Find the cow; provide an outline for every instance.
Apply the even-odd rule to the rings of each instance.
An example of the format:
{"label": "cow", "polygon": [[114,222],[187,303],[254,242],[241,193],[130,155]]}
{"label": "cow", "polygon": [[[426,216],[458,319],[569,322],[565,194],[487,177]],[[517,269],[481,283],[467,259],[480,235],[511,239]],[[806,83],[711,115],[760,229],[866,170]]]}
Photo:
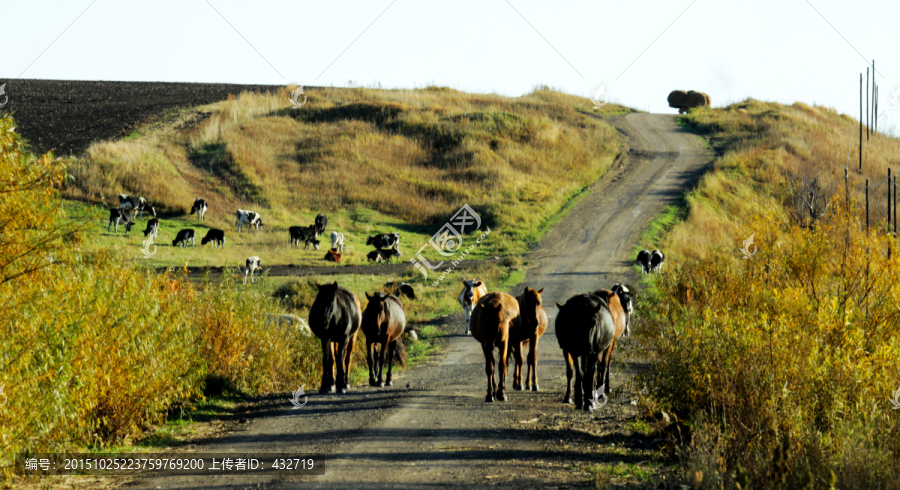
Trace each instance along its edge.
{"label": "cow", "polygon": [[652,252],[650,259],[650,264],[651,270],[657,273],[661,271],[661,267],[665,261],[665,256],[658,248]]}
{"label": "cow", "polygon": [[201,245],[204,245],[210,242],[214,243],[214,247],[220,247],[224,250],[225,236],[225,232],[220,229],[209,229],[204,237],[201,241]]}
{"label": "cow", "polygon": [[311,225],[307,227],[293,226],[289,228],[290,241],[292,249],[296,245],[299,249],[299,244],[301,241],[305,242],[304,250],[308,249],[309,245],[312,243],[316,250],[319,250],[319,241],[315,238],[319,235],[317,225]]}
{"label": "cow", "polygon": [[316,215],[315,222],[314,222],[319,234],[324,234],[327,224],[327,217],[323,214]]}
{"label": "cow", "polygon": [[240,234],[244,224],[247,224],[250,229],[255,226],[258,232],[260,227],[266,226],[262,223],[260,214],[253,211],[244,210],[238,209],[236,212],[236,216],[237,220],[236,225]]}
{"label": "cow", "polygon": [[256,256],[246,258],[246,264],[244,270],[244,284],[246,284],[248,275],[251,279],[251,283],[255,283],[255,272],[261,270],[261,262],[260,257]]}
{"label": "cow", "polygon": [[340,263],[342,262],[342,254],[331,248],[326,254],[324,258],[325,261]]}
{"label": "cow", "polygon": [[[119,208],[127,210],[131,209],[140,213],[140,218],[142,218],[143,212],[144,210],[149,208],[147,201],[142,197],[138,197],[121,194],[118,197]],[[154,215],[155,217],[155,210]]]}
{"label": "cow", "polygon": [[174,247],[181,243],[182,248],[186,247],[188,242],[191,242],[192,247],[195,247],[195,239],[196,235],[194,229],[181,229],[177,234],[175,239],[173,240],[172,245]]}
{"label": "cow", "polygon": [[464,310],[466,321],[466,326],[465,335],[470,334],[471,318],[472,312],[479,299],[487,294],[488,292],[483,282],[476,280],[466,280],[462,280],[464,286],[459,296],[459,301]]}
{"label": "cow", "polygon": [[376,250],[372,251],[367,254],[367,258],[369,261],[380,262],[386,262],[395,257],[399,257],[401,253],[395,249],[390,249],[386,250]]}
{"label": "cow", "polygon": [[649,250],[643,249],[639,253],[635,261],[640,265],[642,270],[642,274],[650,273],[650,262],[651,254]]}
{"label": "cow", "polygon": [[388,249],[396,249],[399,253],[400,249],[400,236],[399,232],[394,232],[392,233],[380,234],[373,236],[369,236],[367,239],[366,245],[373,245],[377,250]]}
{"label": "cow", "polygon": [[208,204],[205,200],[201,198],[197,198],[194,202],[189,214],[197,214],[200,222],[203,222],[205,214],[208,208]]}
{"label": "cow", "polygon": [[124,223],[126,235],[130,230],[134,223],[133,219],[134,217],[134,211],[120,208],[114,208],[110,210],[109,221],[107,231],[107,233],[114,224],[115,226],[115,233],[118,234],[118,227],[120,223]]}
{"label": "cow", "polygon": [[341,254],[344,246],[344,238],[343,234],[336,231],[331,232],[331,248]]}
{"label": "cow", "polygon": [[148,221],[147,226],[143,233],[146,238],[149,235],[153,237],[153,238],[157,238],[158,234],[159,224],[158,219],[154,217]]}
{"label": "cow", "polygon": [[417,300],[414,290],[412,286],[406,283],[397,281],[396,282],[392,281],[384,284],[384,287],[386,291],[399,297],[405,296],[406,297],[413,300]]}

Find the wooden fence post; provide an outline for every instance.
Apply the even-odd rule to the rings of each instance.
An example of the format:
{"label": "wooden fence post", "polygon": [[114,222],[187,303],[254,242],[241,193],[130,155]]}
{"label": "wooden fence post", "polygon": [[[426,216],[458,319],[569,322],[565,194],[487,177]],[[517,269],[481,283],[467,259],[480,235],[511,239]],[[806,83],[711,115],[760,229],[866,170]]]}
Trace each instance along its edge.
{"label": "wooden fence post", "polygon": [[867,177],[865,187],[866,210],[866,229],[868,233],[870,223],[870,218],[869,220],[870,215],[869,210],[869,180]]}

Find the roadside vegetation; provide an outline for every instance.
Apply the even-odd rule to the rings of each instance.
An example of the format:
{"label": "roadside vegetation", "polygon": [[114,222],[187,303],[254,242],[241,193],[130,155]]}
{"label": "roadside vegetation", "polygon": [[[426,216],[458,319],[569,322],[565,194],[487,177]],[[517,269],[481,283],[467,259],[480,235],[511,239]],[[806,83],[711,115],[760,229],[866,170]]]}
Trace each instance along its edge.
{"label": "roadside vegetation", "polygon": [[[636,333],[652,348],[653,366],[644,376],[659,407],[687,420],[691,429],[680,454],[682,479],[697,488],[779,489],[784,488],[899,488],[900,414],[889,401],[900,384],[900,246],[887,231],[886,184],[872,192],[871,226],[866,230],[862,184],[868,176],[873,187],[883,180],[900,149],[899,140],[874,134],[864,146],[864,172],[858,168],[858,122],[827,108],[795,104],[790,106],[749,100],[721,109],[695,109],[681,119],[683,124],[709,137],[723,151],[714,168],[687,197],[683,211],[671,209],[654,232],[645,236],[643,246],[656,245],[668,254],[664,272],[647,281],[648,291],[639,307],[646,325]],[[846,186],[843,178],[849,152],[851,182]],[[753,245],[744,243],[753,234]]]}

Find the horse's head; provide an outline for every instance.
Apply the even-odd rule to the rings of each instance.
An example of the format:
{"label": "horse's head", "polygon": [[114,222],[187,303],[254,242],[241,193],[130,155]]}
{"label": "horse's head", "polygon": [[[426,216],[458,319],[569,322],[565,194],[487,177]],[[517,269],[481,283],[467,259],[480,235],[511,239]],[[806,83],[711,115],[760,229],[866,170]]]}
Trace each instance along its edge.
{"label": "horse's head", "polygon": [[625,284],[617,284],[613,286],[612,290],[618,297],[624,309],[626,314],[630,316],[634,310],[634,301],[633,297],[635,293],[633,288]]}
{"label": "horse's head", "polygon": [[528,322],[534,322],[538,321],[539,311],[542,306],[542,301],[541,294],[544,289],[536,290],[526,286],[522,295],[518,298],[519,302],[520,314],[523,319]]}

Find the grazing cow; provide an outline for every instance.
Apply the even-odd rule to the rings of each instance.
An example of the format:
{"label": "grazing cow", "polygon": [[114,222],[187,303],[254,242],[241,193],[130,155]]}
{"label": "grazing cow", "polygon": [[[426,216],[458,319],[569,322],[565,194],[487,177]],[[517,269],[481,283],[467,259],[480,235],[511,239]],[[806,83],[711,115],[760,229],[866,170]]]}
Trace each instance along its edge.
{"label": "grazing cow", "polygon": [[606,299],[593,293],[576,295],[568,300],[565,305],[556,304],[560,309],[555,322],[557,339],[567,365],[567,389],[563,399],[564,403],[572,403],[571,381],[574,367],[575,381],[575,407],[587,411],[594,410],[594,386],[595,378],[606,379],[606,373],[597,376],[598,362],[601,369],[607,365],[607,356],[616,332],[616,325]]}
{"label": "grazing cow", "polygon": [[413,300],[417,300],[414,290],[412,286],[406,283],[397,281],[398,282],[392,282],[384,283],[384,288],[389,292],[399,297],[404,296],[408,298]]}
{"label": "grazing cow", "polygon": [[330,249],[325,255],[324,260],[332,262],[341,263],[342,261],[342,254],[334,249]]}
{"label": "grazing cow", "polygon": [[316,225],[311,225],[307,227],[293,226],[289,228],[290,241],[292,249],[296,245],[297,249],[301,241],[305,243],[304,250],[308,249],[309,245],[312,244],[316,250],[319,250],[319,241],[315,239],[319,233]]}
{"label": "grazing cow", "polygon": [[542,304],[541,294],[544,288],[537,291],[526,286],[523,294],[516,298],[520,313],[518,320],[518,337],[510,341],[512,351],[515,361],[515,366],[513,380],[513,388],[518,391],[523,390],[522,381],[523,355],[524,349],[530,345],[526,368],[524,390],[539,391],[538,383],[536,374],[538,341],[545,331],[548,324],[548,316]]}
{"label": "grazing cow", "polygon": [[390,249],[386,250],[376,250],[372,251],[367,254],[367,258],[369,261],[380,262],[384,262],[388,261],[393,258],[401,256],[401,254],[398,250],[394,249]]}
{"label": "grazing cow", "polygon": [[[145,209],[149,208],[147,201],[142,197],[138,197],[121,194],[118,197],[119,208],[127,210],[131,209],[140,213],[139,217],[142,218],[143,212]],[[153,214],[155,217],[155,209]]]}
{"label": "grazing cow", "polygon": [[[406,318],[402,303],[397,297],[378,292],[370,296],[367,292],[368,305],[362,314],[361,328],[366,338],[366,346],[367,362],[369,369],[369,386],[392,386],[392,368],[395,360],[401,367],[406,365],[406,356],[401,336],[406,326]],[[386,358],[386,350],[388,366],[386,380],[383,376],[383,370]],[[382,344],[378,353],[377,344]]]}
{"label": "grazing cow", "polygon": [[148,221],[147,226],[143,233],[145,237],[151,234],[153,238],[158,238],[158,233],[159,223],[157,218],[153,218]]}
{"label": "grazing cow", "polygon": [[343,253],[342,252],[344,245],[344,238],[343,234],[336,231],[331,232],[331,249],[335,250],[339,253]]}
{"label": "grazing cow", "polygon": [[392,232],[394,233],[380,234],[373,236],[368,236],[366,245],[373,245],[377,250],[388,249],[396,249],[399,253],[400,249],[400,236],[399,232]]}
{"label": "grazing cow", "polygon": [[655,272],[660,272],[662,266],[665,261],[665,255],[659,250],[657,249],[652,252],[650,259],[650,265],[651,269]]}
{"label": "grazing cow", "polygon": [[176,237],[172,243],[172,247],[177,246],[180,242],[182,248],[186,247],[188,242],[191,242],[192,247],[195,247],[195,231],[192,229],[182,229],[177,233]]}
{"label": "grazing cow", "polygon": [[267,325],[273,325],[279,327],[294,327],[304,336],[312,335],[312,333],[307,322],[298,316],[291,314],[266,314],[266,321]]}
{"label": "grazing cow", "polygon": [[[611,343],[603,355],[603,359],[598,367],[596,385],[604,387],[604,392],[608,395],[611,391],[609,376],[611,370],[612,356],[618,339],[627,332],[630,316],[633,311],[633,302],[631,296],[631,289],[627,286],[618,284],[611,290],[599,290],[592,293],[606,301],[615,326],[615,332]],[[565,362],[570,363],[568,357]],[[567,383],[567,394],[568,392],[568,381]],[[567,364],[567,373],[569,369]]]}
{"label": "grazing cow", "polygon": [[316,216],[316,217],[314,222],[319,234],[324,234],[327,224],[327,218],[325,214],[320,214]]}
{"label": "grazing cow", "polygon": [[261,270],[261,262],[260,257],[256,256],[246,258],[246,264],[244,270],[244,284],[246,284],[247,278],[249,276],[251,280],[251,283],[255,283],[255,272]]}
{"label": "grazing cow", "polygon": [[[485,361],[485,372],[487,376],[487,394],[484,402],[493,402],[495,398],[500,401],[506,401],[505,386],[510,339],[516,339],[518,335],[518,324],[516,320],[520,314],[516,299],[507,293],[499,292],[493,292],[482,297],[475,306],[471,320],[471,328],[473,337],[481,343]],[[497,367],[499,371],[499,387],[497,386],[494,375],[494,362],[493,351],[495,347],[499,348],[499,358]]]}
{"label": "grazing cow", "polygon": [[110,210],[109,221],[107,231],[107,233],[114,224],[115,226],[115,233],[118,234],[118,227],[120,223],[124,223],[126,235],[130,230],[134,223],[133,220],[134,214],[133,210],[129,212],[128,210],[120,208],[114,208]]}
{"label": "grazing cow", "polygon": [[336,390],[340,393],[345,393],[349,387],[349,373],[351,369],[352,350],[361,325],[361,308],[359,300],[349,290],[334,284],[317,285],[318,293],[309,311],[309,325],[312,331],[321,341],[323,356],[323,372],[320,393],[327,393]]}
{"label": "grazing cow", "polygon": [[193,214],[196,213],[200,222],[203,222],[205,214],[208,208],[208,204],[205,200],[201,198],[197,198],[194,202],[189,214]]}
{"label": "grazing cow", "polygon": [[238,209],[236,212],[236,216],[237,220],[236,224],[238,227],[240,233],[244,224],[247,224],[250,230],[255,226],[258,232],[260,227],[265,226],[262,222],[259,214],[253,211],[244,210]]}
{"label": "grazing cow", "polygon": [[468,335],[470,331],[471,317],[474,307],[480,298],[488,294],[486,287],[481,281],[475,280],[470,281],[463,279],[463,288],[459,296],[459,301],[464,310],[466,321],[466,327],[465,334]]}
{"label": "grazing cow", "polygon": [[218,229],[209,229],[204,237],[201,241],[201,246],[213,241],[214,247],[220,247],[224,249],[225,238],[225,234],[224,230]]}
{"label": "grazing cow", "polygon": [[651,254],[648,250],[644,249],[639,252],[639,253],[635,261],[640,265],[642,270],[642,274],[650,273],[650,266]]}

